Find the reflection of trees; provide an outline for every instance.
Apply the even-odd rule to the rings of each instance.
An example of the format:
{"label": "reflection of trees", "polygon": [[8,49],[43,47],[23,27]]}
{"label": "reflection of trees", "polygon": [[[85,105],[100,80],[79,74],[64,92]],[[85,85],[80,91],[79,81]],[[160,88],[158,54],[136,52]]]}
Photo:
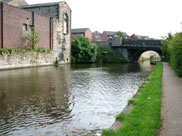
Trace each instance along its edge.
{"label": "reflection of trees", "polygon": [[[55,67],[45,67],[25,69],[18,70],[2,71],[0,73],[0,126],[2,122],[6,120],[5,124],[10,127],[15,125],[18,126],[17,120],[18,118],[18,122],[22,122],[26,123],[31,121],[31,117],[36,122],[48,122],[51,120],[56,120],[60,119],[64,117],[69,117],[70,111],[69,106],[70,108],[70,94],[69,90],[70,78],[70,65],[63,65],[56,69]],[[17,124],[13,121],[11,121],[15,119]]]}
{"label": "reflection of trees", "polygon": [[111,74],[119,74],[131,72],[139,72],[141,69],[139,64],[138,63],[132,64],[134,63],[130,63],[126,64],[106,64],[102,65],[104,71],[109,72]]}

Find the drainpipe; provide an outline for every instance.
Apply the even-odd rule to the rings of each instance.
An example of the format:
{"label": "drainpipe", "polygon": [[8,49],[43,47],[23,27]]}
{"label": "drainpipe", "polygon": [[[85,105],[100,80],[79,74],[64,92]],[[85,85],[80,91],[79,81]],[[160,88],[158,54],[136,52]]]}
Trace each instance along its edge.
{"label": "drainpipe", "polygon": [[4,42],[3,44],[4,40],[3,42],[3,3],[1,1],[1,27],[0,25],[1,29],[1,40],[0,38],[1,42],[1,48],[3,48],[4,44],[3,46]]}
{"label": "drainpipe", "polygon": [[50,30],[49,37],[49,42],[50,40],[49,47],[51,49],[53,49],[53,19],[54,18],[50,17],[50,27],[49,32]]}
{"label": "drainpipe", "polygon": [[34,12],[32,12],[32,26],[34,26]]}

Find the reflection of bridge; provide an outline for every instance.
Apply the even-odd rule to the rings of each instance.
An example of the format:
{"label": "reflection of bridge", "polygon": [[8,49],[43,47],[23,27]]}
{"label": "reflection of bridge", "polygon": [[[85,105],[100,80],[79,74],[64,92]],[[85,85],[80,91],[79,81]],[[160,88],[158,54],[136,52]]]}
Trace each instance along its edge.
{"label": "reflection of bridge", "polygon": [[[151,50],[156,52],[161,56],[162,56],[161,45],[162,47],[161,42],[161,40],[129,40],[125,43],[122,44],[122,43],[121,39],[115,39],[111,42],[104,42],[106,43],[102,42],[101,44],[104,45],[112,46],[111,47],[115,50],[122,54],[127,60],[129,62],[133,62],[138,61],[139,58],[143,52],[147,51],[151,51]],[[98,42],[97,44],[99,44]]]}

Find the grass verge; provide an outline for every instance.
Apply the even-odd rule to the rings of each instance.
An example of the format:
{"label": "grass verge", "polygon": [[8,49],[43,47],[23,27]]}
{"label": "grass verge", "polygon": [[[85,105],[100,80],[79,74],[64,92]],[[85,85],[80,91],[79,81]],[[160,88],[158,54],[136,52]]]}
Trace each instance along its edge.
{"label": "grass verge", "polygon": [[130,100],[130,103],[134,103],[134,107],[133,108],[128,114],[124,114],[122,113],[117,116],[117,120],[122,121],[122,127],[118,130],[115,131],[110,129],[111,130],[103,130],[102,135],[103,136],[154,136],[159,132],[161,124],[160,115],[161,101],[162,93],[161,88],[162,90],[162,79],[163,67],[162,63],[158,63],[154,68],[151,74],[147,79],[148,81],[147,83],[143,83],[142,85],[139,89],[140,95],[136,95],[134,100]]}

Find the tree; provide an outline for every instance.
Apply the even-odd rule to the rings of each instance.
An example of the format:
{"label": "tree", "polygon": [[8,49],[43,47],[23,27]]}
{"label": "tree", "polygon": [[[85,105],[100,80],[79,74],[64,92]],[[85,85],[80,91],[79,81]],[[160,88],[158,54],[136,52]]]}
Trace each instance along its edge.
{"label": "tree", "polygon": [[38,44],[40,41],[40,33],[35,30],[35,27],[31,27],[31,32],[27,35],[25,39],[29,41],[31,43],[32,49],[34,49],[36,44]]}
{"label": "tree", "polygon": [[124,44],[127,42],[125,34],[122,32],[118,31],[115,35],[115,37],[122,37],[122,40]]}
{"label": "tree", "polygon": [[74,37],[73,35],[74,41],[72,43],[72,50],[71,48],[72,56],[72,63],[92,63],[96,62],[97,50],[97,46],[93,45],[88,38],[86,38],[82,36]]}
{"label": "tree", "polygon": [[171,50],[170,44],[171,40],[172,42],[173,36],[171,33],[167,33],[169,34],[165,37],[162,38],[165,39],[161,41],[162,45],[162,51],[165,58],[164,59],[165,61],[169,61],[170,57],[170,48]]}

